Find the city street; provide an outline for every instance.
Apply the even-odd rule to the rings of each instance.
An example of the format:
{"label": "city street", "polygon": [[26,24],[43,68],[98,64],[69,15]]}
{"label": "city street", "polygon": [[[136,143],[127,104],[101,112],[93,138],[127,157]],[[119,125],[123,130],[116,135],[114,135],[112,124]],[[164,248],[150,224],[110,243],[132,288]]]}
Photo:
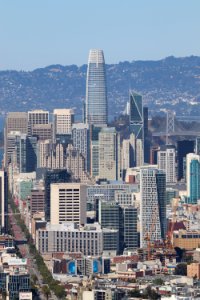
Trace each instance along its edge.
{"label": "city street", "polygon": [[[44,300],[46,299],[42,291],[43,280],[42,277],[39,272],[34,258],[32,254],[30,253],[28,244],[24,243],[25,244],[19,244],[18,247],[20,252],[22,256],[22,258],[26,258],[29,271],[31,275],[35,275],[37,277],[37,281],[36,284],[38,286],[38,290],[39,296],[38,294],[39,299]],[[10,206],[9,208],[9,220],[14,236],[16,242],[19,241],[25,241],[26,243],[26,239],[24,234],[22,230],[18,224],[17,226],[17,221],[14,214]],[[58,299],[55,295],[51,295],[51,299],[57,300]]]}

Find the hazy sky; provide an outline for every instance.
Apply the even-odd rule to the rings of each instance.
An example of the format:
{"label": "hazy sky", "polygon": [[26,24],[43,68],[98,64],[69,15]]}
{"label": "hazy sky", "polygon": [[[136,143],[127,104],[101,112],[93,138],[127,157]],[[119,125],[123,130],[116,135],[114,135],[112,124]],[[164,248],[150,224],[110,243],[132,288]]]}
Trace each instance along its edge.
{"label": "hazy sky", "polygon": [[159,59],[170,55],[179,56],[200,55],[200,0],[0,0],[0,70],[8,69],[29,70],[51,64],[76,64],[80,65],[87,63],[89,48],[99,48],[104,50],[105,58],[107,63],[116,63],[120,61]]}

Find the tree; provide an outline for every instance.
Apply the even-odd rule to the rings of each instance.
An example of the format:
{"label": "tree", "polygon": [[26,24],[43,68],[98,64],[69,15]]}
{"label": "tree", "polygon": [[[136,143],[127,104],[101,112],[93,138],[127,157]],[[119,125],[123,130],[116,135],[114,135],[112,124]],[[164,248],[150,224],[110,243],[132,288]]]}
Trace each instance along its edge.
{"label": "tree", "polygon": [[175,269],[175,275],[179,275],[186,276],[187,274],[187,264],[185,263],[181,263],[177,264],[177,265]]}
{"label": "tree", "polygon": [[154,290],[149,286],[148,286],[145,291],[144,294],[145,295],[149,298],[147,299],[158,300],[156,299],[161,299],[161,296]]}
{"label": "tree", "polygon": [[45,284],[42,288],[42,291],[44,295],[45,295],[47,300],[48,300],[48,298],[50,294],[50,290],[48,286],[46,285]]}
{"label": "tree", "polygon": [[164,282],[161,278],[157,278],[153,280],[153,284],[155,285],[159,285],[159,286],[164,284]]}
{"label": "tree", "polygon": [[139,290],[140,289],[134,289],[129,292],[129,296],[135,298],[133,297],[137,298],[141,298],[141,294]]}

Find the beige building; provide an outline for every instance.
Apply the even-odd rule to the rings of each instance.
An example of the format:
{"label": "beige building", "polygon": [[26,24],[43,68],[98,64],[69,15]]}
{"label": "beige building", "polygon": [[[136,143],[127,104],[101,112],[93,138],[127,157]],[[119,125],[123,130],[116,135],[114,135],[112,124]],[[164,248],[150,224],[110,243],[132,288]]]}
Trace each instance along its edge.
{"label": "beige building", "polygon": [[187,276],[191,278],[195,278],[194,277],[198,279],[200,279],[200,263],[192,263],[189,265],[187,265]]}
{"label": "beige building", "polygon": [[29,124],[31,127],[36,124],[49,124],[49,111],[41,110],[31,110],[33,111],[28,111],[28,120]]}
{"label": "beige building", "polygon": [[55,225],[61,224],[66,222],[77,223],[81,225],[86,224],[86,196],[87,190],[85,185],[77,183],[57,183],[51,185],[51,194],[50,199],[51,203],[50,208],[51,206],[50,217],[50,224]]}
{"label": "beige building", "polygon": [[200,231],[192,231],[181,230],[177,231],[174,231],[173,236],[173,245],[174,247],[178,247],[183,249],[190,250],[198,248],[200,244]]}
{"label": "beige building", "polygon": [[120,135],[116,132],[115,128],[102,128],[102,129],[99,134],[99,178],[101,178],[109,180],[119,180],[120,178],[120,158],[121,160],[120,151]]}
{"label": "beige building", "polygon": [[46,139],[52,140],[53,134],[53,128],[52,123],[48,123],[50,124],[36,124],[32,125],[31,131],[31,135],[36,136],[37,136],[38,140],[48,140]]}
{"label": "beige building", "polygon": [[53,113],[54,119],[54,136],[57,134],[71,134],[72,129],[72,125],[74,121],[74,111],[71,109],[54,109]]}

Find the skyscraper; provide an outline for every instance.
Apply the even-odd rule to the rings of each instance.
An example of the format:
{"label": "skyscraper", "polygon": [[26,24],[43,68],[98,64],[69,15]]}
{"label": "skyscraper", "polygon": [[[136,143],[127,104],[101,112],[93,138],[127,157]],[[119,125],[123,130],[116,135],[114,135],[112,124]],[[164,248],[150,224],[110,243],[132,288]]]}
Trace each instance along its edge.
{"label": "skyscraper", "polygon": [[67,222],[72,223],[76,223],[83,226],[86,222],[86,185],[78,183],[55,183],[51,185],[51,194],[50,220],[51,224],[55,224],[56,225]]}
{"label": "skyscraper", "polygon": [[9,137],[8,137],[11,132],[16,131],[26,134],[28,133],[28,114],[24,112],[9,112],[7,116],[5,125],[4,138],[4,147],[5,159],[4,166],[7,167],[7,166],[10,161],[10,151]]}
{"label": "skyscraper", "polygon": [[[142,96],[138,94],[133,91],[130,91],[130,108],[129,121],[130,133],[134,133],[136,141],[135,142],[136,156],[136,160],[135,162],[136,166],[142,166],[144,161],[144,118],[143,113],[144,113],[143,109],[143,105]],[[145,132],[147,131],[147,125],[145,121],[145,126],[146,131]],[[145,115],[147,118],[147,113],[145,110]]]}
{"label": "skyscraper", "polygon": [[130,114],[129,118],[130,126],[130,132],[135,134],[136,139],[140,139],[143,140],[144,138],[144,130],[143,111],[143,107],[142,96],[138,94],[133,91],[130,91]]}
{"label": "skyscraper", "polygon": [[54,121],[54,139],[56,136],[56,134],[61,135],[67,134],[70,135],[72,130],[72,125],[74,121],[74,111],[71,109],[54,109],[53,113]]}
{"label": "skyscraper", "polygon": [[141,193],[140,216],[140,247],[146,247],[148,238],[150,242],[157,241],[165,238],[166,230],[166,176],[163,171],[153,167],[142,167],[140,171],[140,189]]}
{"label": "skyscraper", "polygon": [[185,178],[185,163],[186,155],[189,153],[194,153],[195,144],[193,140],[184,140],[182,141],[178,141],[177,144],[177,153],[178,171],[178,180]]}
{"label": "skyscraper", "polygon": [[158,168],[161,170],[165,171],[166,175],[166,182],[169,183],[175,183],[176,181],[176,171],[175,167],[176,153],[175,146],[171,145],[167,145],[163,147],[158,151]]}
{"label": "skyscraper", "polygon": [[188,153],[186,157],[186,174],[187,190],[188,202],[192,204],[196,204],[198,199],[200,199],[200,156],[192,153]]}
{"label": "skyscraper", "polygon": [[85,160],[85,166],[87,171],[89,172],[90,170],[90,134],[89,125],[87,124],[81,123],[77,123],[72,126],[72,137],[73,145],[75,149],[80,151],[80,153],[84,156]]}
{"label": "skyscraper", "polygon": [[119,133],[117,133],[115,128],[113,127],[109,127],[111,128],[102,128],[102,129],[99,134],[99,178],[103,179],[112,180],[120,180],[120,137]]}
{"label": "skyscraper", "polygon": [[107,90],[106,83],[105,64],[103,50],[93,49],[89,53],[88,67],[87,71],[86,92],[85,118],[85,122],[88,124],[93,124],[97,126],[103,126],[107,124],[108,115],[107,100]]}

